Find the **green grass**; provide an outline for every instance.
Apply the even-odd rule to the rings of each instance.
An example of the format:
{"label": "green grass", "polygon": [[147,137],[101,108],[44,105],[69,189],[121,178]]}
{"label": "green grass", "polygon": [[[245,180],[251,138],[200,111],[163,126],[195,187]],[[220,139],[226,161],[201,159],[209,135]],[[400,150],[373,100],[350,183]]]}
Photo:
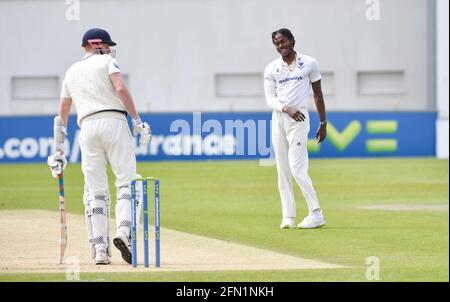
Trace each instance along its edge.
{"label": "green grass", "polygon": [[[400,212],[357,209],[360,205],[397,203],[414,204],[449,204],[449,175],[448,160],[422,159],[381,159],[331,159],[310,161],[310,173],[327,220],[327,227],[315,230],[278,230],[281,213],[276,177],[276,167],[260,167],[257,161],[230,161],[139,163],[139,172],[145,176],[158,176],[161,180],[161,222],[163,227],[272,250],[287,254],[349,266],[345,269],[319,270],[216,272],[170,272],[82,274],[82,280],[131,281],[366,281],[366,257],[373,256],[379,257],[381,268],[381,281],[449,281],[449,211],[420,211]],[[57,209],[57,185],[45,164],[35,165],[0,165],[0,209]],[[69,164],[65,174],[66,208],[71,213],[83,213],[82,193],[83,181],[80,166],[76,164]],[[0,281],[12,280],[47,281],[66,280],[63,274],[0,274]],[[296,190],[298,222],[306,213],[306,205],[297,186]],[[114,198],[113,176],[109,170],[110,187]]]}

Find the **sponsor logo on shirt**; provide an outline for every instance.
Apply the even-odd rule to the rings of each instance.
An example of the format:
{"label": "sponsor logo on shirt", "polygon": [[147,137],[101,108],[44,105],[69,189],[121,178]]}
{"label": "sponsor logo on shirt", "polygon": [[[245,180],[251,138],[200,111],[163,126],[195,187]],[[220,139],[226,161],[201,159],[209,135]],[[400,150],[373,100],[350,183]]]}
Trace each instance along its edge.
{"label": "sponsor logo on shirt", "polygon": [[279,84],[282,84],[289,81],[298,81],[303,79],[303,77],[299,76],[297,77],[292,77],[281,80],[279,80]]}

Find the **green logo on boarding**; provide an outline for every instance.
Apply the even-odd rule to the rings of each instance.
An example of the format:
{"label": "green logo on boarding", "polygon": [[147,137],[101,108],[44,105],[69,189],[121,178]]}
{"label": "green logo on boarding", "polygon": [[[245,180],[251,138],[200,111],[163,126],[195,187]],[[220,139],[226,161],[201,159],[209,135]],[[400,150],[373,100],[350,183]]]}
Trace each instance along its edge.
{"label": "green logo on boarding", "polygon": [[[357,120],[352,120],[345,128],[339,132],[330,121],[328,124],[327,129],[327,139],[338,151],[343,152],[357,137],[361,133],[362,127],[361,122]],[[393,134],[397,133],[398,127],[398,122],[394,120],[368,120],[365,125],[366,134]],[[365,143],[366,151],[373,154],[380,153],[392,153],[397,151],[398,143],[396,139],[367,139]],[[318,153],[320,150],[320,144],[317,144],[313,138],[308,141],[308,150],[312,153]]]}

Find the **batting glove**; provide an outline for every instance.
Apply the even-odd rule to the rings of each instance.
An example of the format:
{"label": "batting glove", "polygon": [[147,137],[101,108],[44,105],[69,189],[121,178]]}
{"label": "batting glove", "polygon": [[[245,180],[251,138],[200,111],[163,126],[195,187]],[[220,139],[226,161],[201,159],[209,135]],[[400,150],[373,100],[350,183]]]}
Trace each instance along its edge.
{"label": "batting glove", "polygon": [[140,137],[139,141],[140,145],[146,145],[150,142],[151,136],[151,130],[149,124],[146,122],[142,122],[139,116],[132,120],[133,128],[133,135],[135,136],[140,135]]}
{"label": "batting glove", "polygon": [[51,171],[53,177],[56,178],[62,173],[65,168],[67,164],[67,161],[64,155],[58,152],[56,152],[48,156],[47,163],[48,164]]}

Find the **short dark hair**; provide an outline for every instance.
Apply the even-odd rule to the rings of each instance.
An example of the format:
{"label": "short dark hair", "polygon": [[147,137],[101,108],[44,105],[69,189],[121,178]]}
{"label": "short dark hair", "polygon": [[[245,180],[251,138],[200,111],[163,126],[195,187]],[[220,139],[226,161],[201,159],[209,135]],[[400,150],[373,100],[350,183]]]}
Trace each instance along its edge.
{"label": "short dark hair", "polygon": [[284,28],[280,28],[282,29],[277,30],[272,33],[272,41],[274,44],[275,36],[278,34],[280,34],[287,38],[288,38],[288,40],[292,42],[293,46],[295,46],[295,39],[292,33],[289,29]]}

